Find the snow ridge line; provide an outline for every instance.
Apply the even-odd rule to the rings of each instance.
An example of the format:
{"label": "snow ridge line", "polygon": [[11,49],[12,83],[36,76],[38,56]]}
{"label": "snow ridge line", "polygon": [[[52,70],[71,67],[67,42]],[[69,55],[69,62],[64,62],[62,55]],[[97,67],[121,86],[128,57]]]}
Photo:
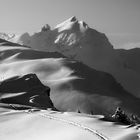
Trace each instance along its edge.
{"label": "snow ridge line", "polygon": [[51,119],[63,122],[74,126],[78,127],[91,133],[98,136],[101,140],[109,140],[107,137],[100,133],[96,130],[90,128],[79,123],[72,121],[64,119],[63,119],[56,117],[46,114],[39,114],[40,116]]}

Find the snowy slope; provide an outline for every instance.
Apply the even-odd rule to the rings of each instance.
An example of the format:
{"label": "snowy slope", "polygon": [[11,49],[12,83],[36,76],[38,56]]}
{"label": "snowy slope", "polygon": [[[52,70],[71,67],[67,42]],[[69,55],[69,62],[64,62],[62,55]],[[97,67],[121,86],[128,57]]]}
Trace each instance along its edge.
{"label": "snowy slope", "polygon": [[114,112],[117,106],[121,106],[126,112],[139,114],[139,110],[140,100],[128,92],[109,74],[105,72],[95,70],[95,69],[91,68],[80,62],[75,61],[67,58],[60,54],[55,52],[43,52],[31,49],[26,47],[20,46],[11,46],[0,46],[0,77],[1,81],[8,78],[19,75],[24,75],[30,73],[35,73],[39,78],[43,84],[51,88],[51,98],[53,102],[55,107],[60,110],[71,111],[76,111],[80,110],[80,112],[88,113],[93,114],[106,114]]}
{"label": "snowy slope", "polygon": [[138,140],[139,138],[140,132],[139,127],[131,127],[118,124],[113,123],[115,122],[111,122],[100,120],[104,117],[102,116],[91,116],[82,114],[74,113],[60,112],[44,110],[35,110],[19,111],[4,109],[1,108],[0,113],[1,117],[0,126],[0,139],[7,140],[40,140],[44,140],[48,139],[55,140],[105,140]]}
{"label": "snowy slope", "polygon": [[[11,43],[3,40],[1,40],[0,53],[0,81],[2,82],[0,85],[0,100],[7,101],[7,105],[0,103],[0,139],[5,140],[44,140],[48,139],[55,140],[94,140],[138,140],[140,137],[140,130],[138,125],[136,126],[125,125],[110,121],[102,116],[104,115],[112,114],[117,106],[121,106],[123,110],[128,113],[135,113],[140,115],[139,110],[140,100],[129,93],[108,73],[96,70],[81,63],[65,57],[61,54],[57,52],[42,52],[16,44]],[[49,110],[41,110],[42,106],[45,106],[45,109],[49,107],[53,108],[51,100],[52,100],[55,107],[61,111],[61,112]],[[84,114],[81,112],[93,114],[101,114],[99,115],[90,115]],[[12,106],[9,104],[17,103],[18,100],[18,106]],[[49,90],[47,86],[51,87],[50,98],[49,97]],[[71,111],[80,112],[82,113],[66,112],[62,111]],[[28,73],[35,73],[38,77],[38,78],[34,75]],[[24,106],[29,104],[29,108]],[[27,73],[28,75],[22,76]],[[46,86],[47,88],[47,95],[46,92]],[[30,103],[27,101],[33,101]],[[31,107],[32,105],[32,109],[28,109]]]}

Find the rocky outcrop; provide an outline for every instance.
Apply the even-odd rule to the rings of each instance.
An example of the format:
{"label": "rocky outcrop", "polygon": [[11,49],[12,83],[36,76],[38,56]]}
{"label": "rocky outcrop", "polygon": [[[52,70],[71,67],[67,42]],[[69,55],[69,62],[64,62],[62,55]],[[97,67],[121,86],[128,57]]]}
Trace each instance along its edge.
{"label": "rocky outcrop", "polygon": [[44,31],[45,32],[51,29],[52,28],[48,25],[50,24],[46,24],[42,27],[41,31]]}
{"label": "rocky outcrop", "polygon": [[16,104],[25,106],[29,106],[41,109],[54,108],[53,104],[50,98],[50,88],[46,86],[43,85],[35,74],[26,74],[28,75],[21,76],[17,76],[7,79],[0,83],[0,101],[1,103],[10,104]]}

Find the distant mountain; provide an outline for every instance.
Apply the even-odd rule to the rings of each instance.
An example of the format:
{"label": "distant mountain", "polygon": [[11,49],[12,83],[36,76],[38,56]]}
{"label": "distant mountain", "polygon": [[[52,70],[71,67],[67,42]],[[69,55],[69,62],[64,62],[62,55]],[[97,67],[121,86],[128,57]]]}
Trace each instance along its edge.
{"label": "distant mountain", "polygon": [[[99,71],[89,67],[82,63],[72,59],[67,58],[57,52],[43,52],[35,50],[30,48],[22,47],[11,46],[7,45],[8,46],[0,46],[0,57],[1,55],[0,64],[0,77],[1,81],[6,79],[17,75],[21,76],[31,73],[35,73],[44,85],[51,87],[50,97],[54,104],[57,109],[61,111],[74,111],[78,112],[78,111],[86,113],[95,114],[106,114],[114,112],[117,106],[122,107],[126,112],[130,113],[134,113],[140,115],[139,112],[140,99],[134,96],[128,92],[109,74],[105,72]],[[20,84],[20,80],[19,83],[17,78],[16,82],[10,82],[13,86],[20,90],[20,87],[22,87],[22,84],[18,86]],[[38,90],[34,92],[38,95],[43,91]],[[10,92],[10,88],[6,88],[6,84],[4,89]],[[4,92],[5,91],[1,90],[1,99]],[[21,78],[24,82],[26,78]],[[22,98],[20,98],[22,103],[23,103]],[[23,89],[20,93],[22,94]],[[23,83],[23,87],[25,86]],[[30,93],[28,93],[30,97]],[[44,99],[42,102],[44,103]]]}
{"label": "distant mountain", "polygon": [[[131,70],[126,67],[126,63],[123,58],[119,55],[121,55],[118,50],[115,50],[104,33],[101,33],[89,27],[85,22],[81,21],[80,21],[75,17],[71,17],[71,18],[58,25],[53,29],[51,29],[49,25],[44,25],[46,26],[42,27],[41,31],[30,36],[27,32],[20,37],[19,41],[26,45],[30,46],[35,49],[42,50],[40,51],[56,52],[56,51],[61,53],[67,57],[73,59],[80,61],[92,68],[102,71],[107,72],[113,75],[117,81],[121,83],[125,89],[137,96],[140,96],[139,94],[140,88],[140,74],[135,71],[136,70],[131,69]],[[137,67],[139,67],[140,65],[137,60]]]}
{"label": "distant mountain", "polygon": [[116,50],[120,56],[120,57],[123,61],[124,62],[124,66],[127,70],[128,69],[132,71],[134,71],[139,74],[140,74],[140,60],[139,62],[140,58],[140,48],[136,48],[127,50],[122,49],[118,49]]}
{"label": "distant mountain", "polygon": [[10,46],[23,47],[29,48],[29,47],[24,45],[24,46],[20,44],[16,43],[3,39],[0,38],[0,47],[3,46]]}
{"label": "distant mountain", "polygon": [[4,33],[0,32],[0,37],[1,39],[10,40],[14,38],[15,38],[16,35],[11,33],[12,34]]}
{"label": "distant mountain", "polygon": [[19,35],[12,33],[8,33],[0,32],[0,38],[14,43],[18,43],[18,42],[20,35]]}

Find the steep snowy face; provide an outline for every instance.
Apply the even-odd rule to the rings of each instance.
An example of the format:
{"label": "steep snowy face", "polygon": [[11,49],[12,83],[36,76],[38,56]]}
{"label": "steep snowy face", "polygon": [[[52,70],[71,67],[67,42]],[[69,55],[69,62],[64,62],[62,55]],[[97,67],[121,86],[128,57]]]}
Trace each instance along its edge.
{"label": "steep snowy face", "polygon": [[58,30],[58,32],[61,32],[67,30],[82,31],[80,32],[87,30],[88,28],[88,26],[85,22],[81,21],[77,21],[79,20],[74,16],[65,21],[57,25],[57,26],[54,28]]}
{"label": "steep snowy face", "polygon": [[87,24],[86,23],[82,21],[78,21],[76,17],[72,17],[62,23],[56,26],[54,30],[56,30],[57,33],[54,43],[56,46],[56,48],[57,50],[62,52],[67,51],[72,48],[79,47],[79,48],[82,47],[77,44],[80,44],[81,39],[83,38],[86,32],[89,28]]}
{"label": "steep snowy face", "polygon": [[77,17],[72,17],[67,20],[59,24],[54,28],[59,30],[57,31],[60,32],[66,30],[72,29],[72,28],[75,24],[76,23],[78,22],[76,18]]}

